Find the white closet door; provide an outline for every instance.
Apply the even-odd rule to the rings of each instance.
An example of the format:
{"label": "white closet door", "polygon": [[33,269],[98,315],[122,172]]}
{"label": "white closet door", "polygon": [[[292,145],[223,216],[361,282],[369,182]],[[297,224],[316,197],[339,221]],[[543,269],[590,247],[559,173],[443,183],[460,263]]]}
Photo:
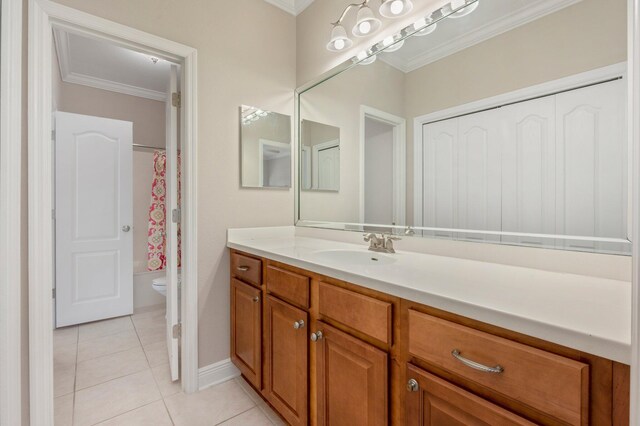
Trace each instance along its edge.
{"label": "white closet door", "polygon": [[[423,160],[424,170],[423,197],[423,226],[441,228],[457,228],[457,188],[458,172],[457,168],[458,130],[458,118],[447,120],[433,123],[423,126]],[[426,235],[433,235],[437,237],[453,237],[452,232],[440,231],[426,232]]]}
{"label": "white closet door", "polygon": [[60,327],[130,314],[133,310],[132,195],[132,123],[123,121],[61,112],[55,114],[56,126],[55,158],[56,220],[55,226],[56,238],[56,326]]}
{"label": "white closet door", "polygon": [[[585,236],[626,238],[626,201],[627,157],[625,131],[625,80],[618,80],[556,95],[557,147],[557,193],[556,226],[558,234]],[[566,241],[567,246],[591,250],[597,247],[594,243],[579,241]]]}
{"label": "white closet door", "polygon": [[[502,154],[503,173],[502,182],[502,231],[543,234],[555,234],[555,96],[550,96],[503,107],[498,110],[501,131],[505,133]],[[515,237],[503,236],[501,241],[531,245],[553,245],[554,241],[550,239],[527,237]]]}
{"label": "white closet door", "polygon": [[[501,166],[501,136],[499,122],[499,110],[491,110],[470,115],[459,118],[458,141],[458,207],[457,212],[458,228],[474,230],[482,230],[501,231],[501,181],[502,177]],[[496,241],[501,238],[497,236],[468,233],[464,238],[478,240]]]}

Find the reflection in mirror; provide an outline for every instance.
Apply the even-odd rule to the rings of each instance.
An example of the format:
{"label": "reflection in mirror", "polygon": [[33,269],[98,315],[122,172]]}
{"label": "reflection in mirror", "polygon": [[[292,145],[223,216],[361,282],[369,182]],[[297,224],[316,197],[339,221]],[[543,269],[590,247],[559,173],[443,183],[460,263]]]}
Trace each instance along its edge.
{"label": "reflection in mirror", "polygon": [[398,233],[409,231],[421,236],[622,254],[629,254],[629,146],[626,130],[626,99],[627,21],[625,0],[481,0],[467,0],[467,6],[453,11],[449,5],[407,30],[419,32],[395,43],[376,47],[375,56],[359,55],[348,68],[300,93],[299,108],[301,122],[314,121],[332,123],[340,128],[342,170],[339,193],[301,192],[299,199],[299,225],[359,230],[386,228]]}
{"label": "reflection in mirror", "polygon": [[240,133],[241,151],[241,183],[242,187],[267,188],[291,188],[291,118],[287,115],[272,112],[249,106],[240,106],[240,117],[241,129]]}
{"label": "reflection in mirror", "polygon": [[340,128],[308,120],[303,120],[301,124],[301,141],[300,154],[301,176],[301,189],[306,190],[331,191],[339,191],[340,187]]}

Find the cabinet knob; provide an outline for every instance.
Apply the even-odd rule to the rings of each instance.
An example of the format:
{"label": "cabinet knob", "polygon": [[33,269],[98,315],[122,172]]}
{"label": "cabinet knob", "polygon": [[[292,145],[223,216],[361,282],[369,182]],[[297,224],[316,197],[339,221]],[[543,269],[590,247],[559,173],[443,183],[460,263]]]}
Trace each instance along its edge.
{"label": "cabinet knob", "polygon": [[410,392],[417,392],[419,389],[419,383],[414,379],[410,379],[407,384],[407,390]]}
{"label": "cabinet knob", "polygon": [[260,300],[259,296],[254,296],[256,297],[252,297],[254,298],[252,299],[254,303],[260,302],[258,301]]}
{"label": "cabinet knob", "polygon": [[311,341],[315,342],[322,339],[323,337],[323,333],[320,331],[316,331],[318,332],[311,333],[310,340],[311,338]]}
{"label": "cabinet knob", "polygon": [[295,321],[293,325],[293,328],[297,330],[298,329],[304,328],[305,324],[304,320],[298,320],[300,321]]}

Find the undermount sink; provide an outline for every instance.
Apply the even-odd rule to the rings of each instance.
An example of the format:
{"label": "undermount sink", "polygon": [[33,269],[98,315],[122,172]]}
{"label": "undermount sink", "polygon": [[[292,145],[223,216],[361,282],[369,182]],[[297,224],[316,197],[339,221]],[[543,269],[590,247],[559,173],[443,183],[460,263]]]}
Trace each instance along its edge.
{"label": "undermount sink", "polygon": [[320,261],[334,262],[343,265],[374,266],[393,264],[397,260],[390,255],[364,250],[333,249],[335,250],[323,250],[312,253],[314,258]]}

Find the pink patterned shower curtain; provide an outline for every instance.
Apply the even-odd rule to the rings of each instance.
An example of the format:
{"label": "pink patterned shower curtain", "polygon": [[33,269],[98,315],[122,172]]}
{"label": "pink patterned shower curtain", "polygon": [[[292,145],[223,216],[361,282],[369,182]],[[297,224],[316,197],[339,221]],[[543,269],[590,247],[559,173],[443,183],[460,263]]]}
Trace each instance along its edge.
{"label": "pink patterned shower curtain", "polygon": [[[156,151],[154,154],[154,172],[151,195],[151,201],[149,209],[148,246],[148,261],[147,270],[152,271],[163,270],[166,266],[166,222],[167,218],[166,209],[166,181],[165,177],[167,157],[165,151]],[[181,180],[180,155],[178,152],[178,206],[181,206]],[[181,228],[178,224],[178,267],[181,267]]]}

